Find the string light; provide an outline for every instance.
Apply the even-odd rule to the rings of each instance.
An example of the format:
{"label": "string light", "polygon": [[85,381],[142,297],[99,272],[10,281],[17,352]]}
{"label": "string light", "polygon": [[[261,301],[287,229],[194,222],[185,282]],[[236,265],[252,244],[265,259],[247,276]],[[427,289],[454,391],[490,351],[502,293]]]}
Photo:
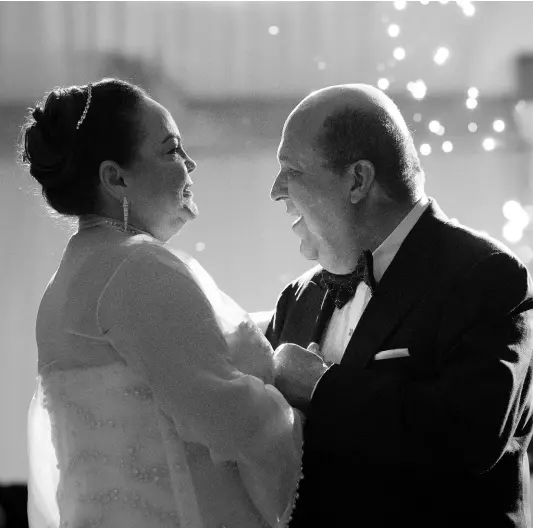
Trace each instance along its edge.
{"label": "string light", "polygon": [[377,84],[379,89],[380,88],[382,90],[387,90],[390,85],[390,83],[388,79],[384,78],[380,78]]}
{"label": "string light", "polygon": [[407,84],[407,88],[415,99],[419,100],[424,98],[427,92],[427,87],[422,79],[413,82],[412,81]]}
{"label": "string light", "polygon": [[470,122],[468,125],[468,130],[473,133],[477,131],[478,127],[476,123],[474,122]]}
{"label": "string light", "polygon": [[449,56],[449,52],[448,48],[442,47],[438,48],[438,49],[434,55],[433,59],[434,61],[437,65],[441,65],[445,63]]}
{"label": "string light", "polygon": [[432,150],[430,145],[426,143],[425,143],[420,146],[420,153],[425,156],[429,155],[431,153],[431,149]]}
{"label": "string light", "polygon": [[477,99],[473,98],[468,98],[466,102],[466,104],[467,108],[472,110],[476,108],[478,104]]}
{"label": "string light", "polygon": [[393,38],[397,37],[400,33],[400,27],[396,24],[390,24],[388,28],[388,32],[389,36]]}
{"label": "string light", "polygon": [[505,128],[505,124],[503,120],[499,119],[498,119],[493,122],[493,127],[494,131],[499,132],[503,132],[503,131]]}
{"label": "string light", "polygon": [[395,9],[400,10],[406,9],[405,8],[407,4],[408,3],[404,0],[396,0],[395,2],[394,0],[394,5]]}
{"label": "string light", "polygon": [[531,220],[529,213],[524,209],[520,203],[515,200],[509,200],[503,204],[502,211],[504,216],[508,221],[503,228],[503,235],[509,242],[516,243],[523,237],[523,230],[527,227]]}
{"label": "string light", "polygon": [[475,7],[470,2],[466,2],[463,7],[463,11],[464,15],[470,17],[474,15],[475,13]]}
{"label": "string light", "polygon": [[522,238],[523,234],[523,229],[518,225],[512,222],[507,222],[504,226],[502,230],[503,237],[508,241],[512,243],[517,243]]}
{"label": "string light", "polygon": [[517,200],[509,200],[503,204],[502,209],[503,216],[508,220],[513,221],[517,221],[522,224],[527,218],[527,221],[522,225],[526,226],[529,221],[529,215]]}
{"label": "string light", "polygon": [[279,33],[279,27],[277,26],[270,26],[268,29],[269,34],[273,36],[278,35]]}
{"label": "string light", "polygon": [[439,122],[437,120],[433,120],[429,123],[428,127],[431,132],[436,133],[437,133],[441,126]]}
{"label": "string light", "polygon": [[448,153],[452,151],[453,150],[453,146],[452,142],[448,141],[444,141],[442,145],[442,148],[445,153]]}
{"label": "string light", "polygon": [[444,135],[445,131],[445,129],[437,120],[433,120],[429,123],[428,127],[430,131],[440,136]]}
{"label": "string light", "polygon": [[403,60],[404,59],[406,54],[405,49],[401,47],[398,47],[394,49],[393,54],[394,58],[399,61]]}
{"label": "string light", "polygon": [[469,98],[477,98],[479,94],[479,90],[475,87],[472,87],[468,89],[468,94]]}
{"label": "string light", "polygon": [[496,143],[494,139],[490,137],[488,137],[484,139],[482,144],[483,148],[487,151],[491,151],[495,149]]}

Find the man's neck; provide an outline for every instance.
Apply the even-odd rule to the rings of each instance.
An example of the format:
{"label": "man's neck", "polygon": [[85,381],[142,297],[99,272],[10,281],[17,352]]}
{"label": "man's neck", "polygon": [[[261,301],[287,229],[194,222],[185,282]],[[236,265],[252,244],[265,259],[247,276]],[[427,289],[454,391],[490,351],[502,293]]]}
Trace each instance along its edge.
{"label": "man's neck", "polygon": [[358,258],[362,251],[369,250],[373,252],[388,238],[414,207],[416,202],[399,205],[393,209],[389,207],[385,210],[376,210],[372,217],[368,218],[368,224],[363,228],[354,226],[353,235],[347,237],[343,245],[327,257],[321,260],[320,264],[328,271],[335,274],[347,274],[351,272],[355,269]]}

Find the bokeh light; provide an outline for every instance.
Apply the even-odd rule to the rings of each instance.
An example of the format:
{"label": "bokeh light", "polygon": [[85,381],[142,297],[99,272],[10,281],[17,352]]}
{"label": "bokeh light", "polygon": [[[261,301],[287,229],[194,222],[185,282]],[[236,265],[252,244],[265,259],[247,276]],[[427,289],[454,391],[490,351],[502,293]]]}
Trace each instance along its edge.
{"label": "bokeh light", "polygon": [[319,61],[317,64],[317,68],[320,70],[325,70],[326,68],[326,63],[323,61]]}
{"label": "bokeh light", "polygon": [[381,90],[385,90],[389,88],[390,84],[389,80],[385,78],[380,78],[377,83],[379,89],[380,88]]}
{"label": "bokeh light", "polygon": [[499,132],[503,132],[505,128],[505,123],[503,120],[499,119],[498,119],[493,122],[493,127],[494,131]]}
{"label": "bokeh light", "polygon": [[445,63],[449,56],[449,50],[445,47],[440,47],[435,53],[433,58],[434,62],[438,65],[441,65]]}
{"label": "bokeh light", "polygon": [[419,123],[417,122],[421,122],[422,118],[422,114],[421,114],[417,112],[413,116],[413,121]]}
{"label": "bokeh light", "polygon": [[516,243],[522,239],[523,233],[523,229],[518,225],[512,222],[507,222],[504,226],[502,230],[503,237],[509,242]]}
{"label": "bokeh light", "polygon": [[476,108],[478,104],[477,99],[473,98],[468,98],[466,102],[466,104],[467,108],[472,110]]}
{"label": "bokeh light", "polygon": [[477,98],[479,94],[479,90],[475,87],[470,87],[472,88],[469,88],[467,93],[469,98]]}
{"label": "bokeh light", "polygon": [[425,143],[420,146],[420,153],[425,156],[429,155],[430,154],[432,150],[430,145],[426,143]]}
{"label": "bokeh light", "polygon": [[496,145],[496,144],[495,140],[491,137],[488,137],[484,139],[482,143],[483,148],[487,151],[491,151],[495,149]]}
{"label": "bokeh light", "polygon": [[441,126],[438,120],[433,120],[431,122],[430,120],[428,127],[431,132],[436,133],[438,132]]}
{"label": "bokeh light", "polygon": [[395,0],[394,3],[394,5],[395,9],[400,10],[406,9],[405,8],[407,4],[406,0]]}
{"label": "bokeh light", "polygon": [[200,252],[204,251],[206,246],[205,243],[201,242],[197,242],[195,246],[196,251]]}
{"label": "bokeh light", "polygon": [[446,153],[448,153],[452,151],[453,149],[453,145],[451,141],[444,141],[442,145],[442,150]]}
{"label": "bokeh light", "polygon": [[394,58],[399,61],[403,60],[405,58],[406,54],[405,49],[401,47],[398,47],[394,49],[393,54]]}
{"label": "bokeh light", "polygon": [[407,84],[407,88],[411,93],[414,98],[419,100],[424,98],[427,92],[427,86],[423,80],[420,79],[416,81],[412,81]]}
{"label": "bokeh light", "polygon": [[468,2],[463,5],[463,11],[464,15],[470,17],[474,15],[476,10],[473,4],[469,2]]}
{"label": "bokeh light", "polygon": [[398,36],[400,33],[400,27],[396,24],[390,24],[387,31],[388,31],[389,36],[394,38]]}
{"label": "bokeh light", "polygon": [[470,122],[468,125],[468,130],[473,133],[477,131],[478,129],[478,125],[474,122]]}
{"label": "bokeh light", "polygon": [[528,226],[531,220],[530,214],[528,212],[517,200],[509,200],[503,204],[502,211],[503,215],[508,221],[503,228],[502,234],[506,240],[512,243],[516,243],[522,238],[524,229]]}
{"label": "bokeh light", "polygon": [[274,36],[279,34],[279,27],[274,25],[268,28],[268,31],[270,35]]}
{"label": "bokeh light", "polygon": [[502,211],[504,217],[508,220],[519,223],[525,227],[529,222],[529,215],[519,202],[515,200],[509,200],[503,204]]}

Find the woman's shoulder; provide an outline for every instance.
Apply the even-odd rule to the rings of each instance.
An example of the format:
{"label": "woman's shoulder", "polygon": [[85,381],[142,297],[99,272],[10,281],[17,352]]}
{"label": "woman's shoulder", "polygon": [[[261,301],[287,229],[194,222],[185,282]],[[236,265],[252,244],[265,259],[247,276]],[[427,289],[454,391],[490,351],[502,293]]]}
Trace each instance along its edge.
{"label": "woman's shoulder", "polygon": [[149,237],[139,235],[123,241],[115,250],[119,255],[119,263],[112,278],[117,279],[121,277],[131,280],[142,281],[146,286],[150,283],[160,286],[178,281],[197,284],[194,275],[186,261],[186,255]]}

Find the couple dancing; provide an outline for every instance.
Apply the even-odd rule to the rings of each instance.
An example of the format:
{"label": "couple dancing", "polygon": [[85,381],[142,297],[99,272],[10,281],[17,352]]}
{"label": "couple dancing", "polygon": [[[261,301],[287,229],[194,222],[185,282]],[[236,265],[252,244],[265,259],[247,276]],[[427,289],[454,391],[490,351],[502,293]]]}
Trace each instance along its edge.
{"label": "couple dancing", "polygon": [[290,284],[279,297],[274,316],[262,332],[193,259],[172,251],[165,243],[198,214],[190,188],[195,162],[185,153],[181,134],[168,111],[136,86],[113,78],[90,85],[53,90],[33,111],[24,128],[22,154],[49,205],[59,213],[79,218],[79,231],[70,239],[58,269],[43,295],[36,326],[39,358],[38,386],[29,411],[29,511],[31,527],[181,528],[338,527],[530,527],[527,448],[532,432],[532,288],[526,268],[505,247],[466,228],[454,225],[424,192],[424,177],[409,130],[396,106],[384,93],[367,85],[334,86],[310,94],[293,111],[286,121],[278,153],[280,170],[271,190],[272,199],[285,202],[304,257],[321,264]]}

